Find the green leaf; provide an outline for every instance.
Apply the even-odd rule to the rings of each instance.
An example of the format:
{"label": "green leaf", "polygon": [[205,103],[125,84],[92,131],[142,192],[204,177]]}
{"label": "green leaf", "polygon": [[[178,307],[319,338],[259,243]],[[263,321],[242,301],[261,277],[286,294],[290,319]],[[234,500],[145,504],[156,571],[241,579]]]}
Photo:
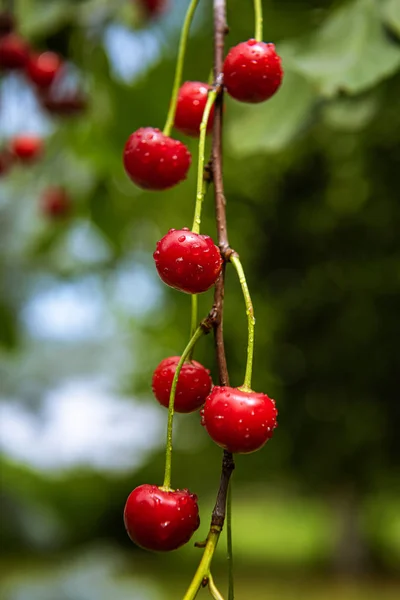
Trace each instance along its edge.
{"label": "green leaf", "polygon": [[354,0],[333,13],[313,37],[300,40],[291,46],[285,58],[286,63],[313,82],[322,95],[331,97],[342,91],[352,94],[357,94],[371,88],[382,80],[394,74],[400,68],[400,49],[386,36],[380,14],[380,3],[375,0]]}
{"label": "green leaf", "polygon": [[232,152],[238,155],[248,155],[259,151],[278,152],[288,145],[293,138],[301,129],[308,119],[317,98],[315,92],[309,82],[299,75],[286,69],[282,87],[274,97],[267,102],[249,107],[249,105],[232,107],[235,111],[231,119],[227,120],[228,134],[228,146]]}
{"label": "green leaf", "polygon": [[387,0],[383,3],[382,12],[382,16],[384,21],[390,29],[391,29],[400,37],[400,4],[399,0]]}

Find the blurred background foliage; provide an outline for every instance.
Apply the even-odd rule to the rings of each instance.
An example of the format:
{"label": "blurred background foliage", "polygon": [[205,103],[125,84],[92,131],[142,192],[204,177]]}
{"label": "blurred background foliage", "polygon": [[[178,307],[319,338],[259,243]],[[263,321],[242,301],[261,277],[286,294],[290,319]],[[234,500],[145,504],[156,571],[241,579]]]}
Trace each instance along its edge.
{"label": "blurred background foliage", "polygon": [[[395,575],[400,560],[398,344],[399,336],[399,251],[400,9],[397,0],[265,0],[264,40],[276,42],[286,71],[282,89],[272,100],[259,106],[240,105],[226,97],[224,159],[230,241],[245,265],[257,317],[254,388],[276,398],[281,423],[274,438],[262,452],[238,458],[234,479],[234,529],[238,598],[381,600],[397,598],[400,588]],[[161,358],[182,352],[189,334],[190,298],[160,285],[151,258],[156,242],[169,229],[191,225],[195,193],[195,166],[185,183],[160,195],[136,189],[123,172],[121,152],[128,135],[139,126],[163,126],[170,96],[179,33],[187,0],[169,0],[170,9],[156,20],[143,20],[137,5],[129,0],[16,0],[14,4],[19,30],[33,46],[62,53],[90,102],[85,114],[62,120],[44,114],[22,75],[1,74],[0,133],[3,142],[16,133],[38,133],[45,138],[45,158],[29,168],[17,167],[1,180],[0,203],[1,284],[0,323],[2,349],[0,415],[2,546],[0,572],[5,600],[171,599],[181,597],[199,558],[199,551],[189,546],[167,556],[149,555],[132,546],[123,529],[122,510],[127,495],[137,484],[162,482],[166,413],[151,397],[151,374]],[[175,430],[174,487],[188,487],[199,495],[202,523],[197,539],[205,536],[219,477],[221,453],[200,429],[198,415],[178,417]],[[227,279],[225,326],[228,362],[233,386],[243,382],[246,340],[246,320],[240,288],[230,268]],[[207,79],[212,65],[212,27],[211,0],[199,4],[184,70],[185,79]],[[71,217],[56,223],[46,219],[37,207],[47,185],[63,185],[74,203]],[[253,12],[251,1],[228,0],[229,46],[252,36]],[[215,372],[212,338],[201,341],[195,356]],[[204,205],[203,231],[215,237],[212,193]],[[216,557],[217,577],[225,578],[224,540]],[[213,297],[209,292],[200,298],[201,315],[208,313]],[[196,163],[196,144],[186,139]]]}

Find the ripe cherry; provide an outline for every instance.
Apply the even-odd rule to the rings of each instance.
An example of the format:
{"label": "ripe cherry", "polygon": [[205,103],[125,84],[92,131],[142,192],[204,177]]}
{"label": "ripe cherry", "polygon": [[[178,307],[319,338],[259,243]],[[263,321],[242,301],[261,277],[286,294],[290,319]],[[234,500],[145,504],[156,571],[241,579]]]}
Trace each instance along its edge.
{"label": "ripe cherry", "polygon": [[83,112],[87,106],[87,98],[79,91],[66,94],[60,94],[51,90],[44,89],[44,93],[41,93],[40,98],[41,103],[46,110],[54,115],[63,117],[74,116]]}
{"label": "ripe cherry", "polygon": [[188,542],[199,526],[200,522],[196,495],[190,493],[187,489],[171,491],[166,491],[154,485],[143,484],[132,491],[127,500],[124,511],[124,521],[127,532],[132,541],[143,548],[155,551],[170,551],[178,548]]}
{"label": "ripe cherry", "polygon": [[135,184],[145,189],[156,190],[162,190],[170,188],[186,178],[191,162],[191,155],[186,146],[181,142],[163,134],[159,129],[144,127],[131,134],[126,143],[123,154],[123,160],[126,172]]}
{"label": "ripe cherry", "polygon": [[42,139],[38,136],[34,135],[21,135],[17,136],[10,140],[10,148],[13,154],[22,162],[31,162],[38,158],[42,154],[43,150],[43,143]]}
{"label": "ripe cherry", "polygon": [[219,250],[209,236],[191,232],[187,227],[180,230],[171,229],[157,244],[153,255],[159,276],[167,285],[184,292],[194,294],[205,292],[215,283],[221,271],[222,265],[222,258]]}
{"label": "ripe cherry", "polygon": [[274,44],[261,42],[251,39],[237,45],[231,49],[225,59],[223,68],[224,76],[224,83],[229,94],[234,98],[242,102],[257,103],[267,100],[276,92],[281,84],[283,73],[280,56],[276,53]]}
{"label": "ripe cherry", "polygon": [[14,33],[10,33],[0,38],[0,69],[20,69],[24,68],[27,62],[29,54],[29,46],[20,36]]}
{"label": "ripe cherry", "polygon": [[26,66],[27,74],[31,81],[40,88],[48,88],[52,83],[60,71],[62,64],[61,58],[55,53],[50,51],[48,52],[44,52],[40,54],[34,54],[30,56]]}
{"label": "ripe cherry", "polygon": [[215,386],[206,400],[202,414],[202,422],[211,438],[221,447],[233,453],[251,453],[261,448],[272,436],[277,424],[277,411],[274,400],[269,398],[266,394],[251,391],[247,392],[238,388]]}
{"label": "ripe cherry", "polygon": [[[207,102],[208,92],[212,88],[208,84],[196,81],[187,81],[180,88],[178,96],[178,100],[174,124],[177,129],[189,136],[198,137],[200,133],[200,126],[202,119],[204,110]],[[211,131],[213,125],[214,111],[214,105],[211,109],[206,130],[207,132]]]}
{"label": "ripe cherry", "polygon": [[41,210],[48,218],[58,218],[66,216],[70,212],[71,206],[70,198],[64,189],[60,187],[49,187],[44,191],[41,201]]}
{"label": "ripe cherry", "polygon": [[166,10],[168,2],[167,0],[140,0],[141,6],[142,4],[143,9],[149,17],[155,17],[161,14]]}
{"label": "ripe cherry", "polygon": [[[199,409],[204,403],[206,398],[211,391],[212,381],[208,370],[203,365],[196,361],[192,361],[184,363],[180,372],[176,389],[174,407],[175,412],[184,413],[190,413]],[[160,404],[168,408],[172,382],[180,357],[178,356],[172,356],[161,361],[155,370],[153,375],[152,384],[153,393]]]}

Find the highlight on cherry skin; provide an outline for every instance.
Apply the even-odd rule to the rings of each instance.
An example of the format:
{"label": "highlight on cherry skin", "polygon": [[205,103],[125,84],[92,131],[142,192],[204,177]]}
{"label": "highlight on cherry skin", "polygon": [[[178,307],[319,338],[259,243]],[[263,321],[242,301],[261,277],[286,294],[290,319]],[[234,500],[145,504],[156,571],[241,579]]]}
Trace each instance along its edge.
{"label": "highlight on cherry skin", "polygon": [[221,271],[223,262],[218,248],[210,237],[192,232],[187,227],[179,230],[171,229],[161,240],[157,242],[156,249],[153,255],[157,271],[162,281],[171,287],[187,293],[198,294],[206,291],[215,283]]}
{"label": "highlight on cherry skin", "polygon": [[10,149],[14,156],[22,162],[31,162],[38,158],[42,154],[44,147],[42,139],[36,135],[25,134],[16,136],[10,140]]}
{"label": "highlight on cherry skin", "polygon": [[254,38],[231,48],[225,59],[223,68],[224,78],[224,84],[230,96],[242,102],[253,103],[263,102],[273,96],[281,85],[283,74],[280,57],[276,52],[274,44],[256,41]]}
{"label": "highlight on cherry skin", "polygon": [[[199,137],[200,133],[200,126],[207,101],[208,93],[212,88],[209,84],[196,81],[187,81],[181,87],[178,94],[178,98],[174,124],[175,128],[188,136]],[[214,106],[212,106],[207,123],[206,132],[208,133],[212,130],[214,117]]]}
{"label": "highlight on cherry skin", "polygon": [[[210,371],[197,361],[192,360],[184,362],[179,375],[175,394],[174,407],[174,411],[180,413],[191,413],[201,408],[210,392],[212,387],[212,380],[210,376]],[[163,406],[168,408],[173,378],[180,359],[179,355],[163,359],[156,368],[153,375],[152,382],[152,390],[158,402]]]}
{"label": "highlight on cherry skin", "polygon": [[241,453],[245,454],[260,450],[271,437],[277,425],[277,411],[274,400],[270,398],[265,394],[226,386],[215,386],[206,400],[204,407],[201,412],[202,418],[202,424],[215,443],[232,453]]}
{"label": "highlight on cherry skin", "polygon": [[142,127],[131,134],[126,143],[123,154],[123,161],[126,172],[133,182],[141,188],[151,190],[164,190],[174,186],[186,178],[191,162],[191,154],[185,145],[181,142],[163,134],[159,129],[148,127]]}
{"label": "highlight on cherry skin", "polygon": [[133,490],[126,501],[124,512],[124,522],[127,533],[133,542],[145,549],[155,551],[169,551],[177,549],[188,542],[200,524],[197,496],[186,489],[168,491],[154,485],[143,484]]}

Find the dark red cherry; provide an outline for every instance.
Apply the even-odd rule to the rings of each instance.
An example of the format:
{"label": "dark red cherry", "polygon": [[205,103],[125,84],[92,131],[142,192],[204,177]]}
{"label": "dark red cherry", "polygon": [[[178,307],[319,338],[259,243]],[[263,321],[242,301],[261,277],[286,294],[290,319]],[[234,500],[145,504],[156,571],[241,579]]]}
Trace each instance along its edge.
{"label": "dark red cherry", "polygon": [[134,183],[140,187],[151,190],[162,190],[170,188],[186,178],[191,162],[191,155],[186,146],[181,142],[163,134],[159,129],[145,127],[137,130],[129,137],[123,152],[123,159],[125,170]]}
{"label": "dark red cherry", "polygon": [[[180,88],[178,96],[178,100],[174,124],[177,129],[187,135],[195,137],[199,137],[200,131],[200,126],[202,119],[204,110],[207,102],[208,92],[212,87],[208,84],[196,81],[187,81]],[[211,131],[213,125],[214,111],[214,105],[211,109],[206,130],[207,132]]]}
{"label": "dark red cherry", "polygon": [[60,71],[62,64],[61,58],[55,53],[50,51],[48,52],[44,52],[40,54],[34,54],[30,56],[26,66],[27,75],[34,84],[40,88],[48,88],[52,83]]}
{"label": "dark red cherry", "polygon": [[29,52],[29,47],[26,41],[18,35],[14,33],[10,33],[0,38],[0,69],[20,69],[24,68],[28,60]]}
{"label": "dark red cherry", "polygon": [[[196,361],[184,362],[179,375],[175,396],[174,408],[175,412],[184,413],[190,413],[199,409],[204,403],[206,398],[211,391],[212,381],[208,370],[203,365]],[[153,375],[152,384],[153,393],[160,404],[168,408],[172,382],[180,357],[178,356],[172,356],[161,361],[155,370]]]}
{"label": "dark red cherry", "polygon": [[277,411],[274,400],[269,398],[266,394],[260,393],[243,391],[238,388],[215,386],[206,400],[202,414],[202,422],[211,438],[221,447],[233,453],[251,453],[261,448],[272,436],[277,424]]}
{"label": "dark red cherry", "polygon": [[10,151],[22,162],[31,162],[38,158],[43,152],[44,145],[42,140],[38,135],[24,135],[16,136],[10,140]]}
{"label": "dark red cherry", "polygon": [[124,511],[124,521],[127,532],[132,541],[143,548],[154,551],[169,551],[174,550],[187,543],[198,528],[200,523],[197,500],[197,496],[190,493],[187,489],[171,491],[165,491],[154,485],[143,484],[132,491],[127,500]]}
{"label": "dark red cherry", "polygon": [[153,255],[159,276],[167,285],[184,292],[194,294],[205,292],[215,283],[221,271],[222,265],[222,258],[219,250],[209,236],[191,232],[187,227],[180,230],[171,229],[157,244]]}
{"label": "dark red cherry", "polygon": [[141,4],[144,11],[149,17],[156,17],[163,13],[167,8],[168,4],[168,0],[139,0],[140,4]]}
{"label": "dark red cherry", "polygon": [[231,49],[225,59],[223,69],[225,86],[229,94],[234,98],[242,102],[255,103],[263,102],[272,96],[280,87],[283,75],[280,56],[276,53],[274,44],[270,43],[258,42],[254,38],[237,45]]}
{"label": "dark red cherry", "polygon": [[78,91],[63,93],[56,89],[54,87],[40,89],[40,93],[39,98],[42,105],[47,111],[53,115],[61,117],[72,117],[81,114],[87,107],[87,98],[82,92]]}
{"label": "dark red cherry", "polygon": [[54,219],[64,217],[71,211],[71,202],[69,196],[63,188],[59,187],[49,187],[44,191],[41,201],[41,211],[48,217]]}

